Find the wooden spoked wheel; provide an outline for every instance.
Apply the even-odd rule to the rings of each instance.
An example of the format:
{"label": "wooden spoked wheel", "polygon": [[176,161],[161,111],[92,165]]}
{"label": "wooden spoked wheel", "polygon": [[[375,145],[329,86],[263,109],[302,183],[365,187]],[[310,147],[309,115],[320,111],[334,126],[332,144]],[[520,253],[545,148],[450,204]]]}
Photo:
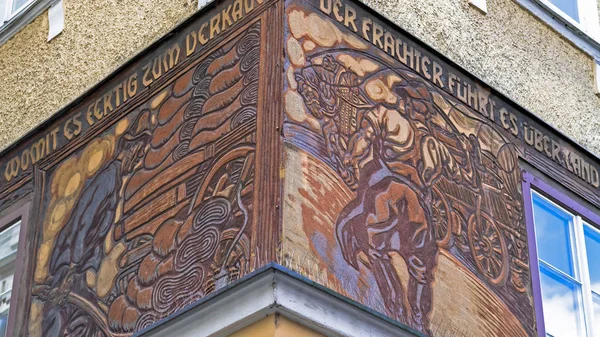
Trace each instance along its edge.
{"label": "wooden spoked wheel", "polygon": [[449,248],[452,236],[450,220],[450,210],[447,202],[442,193],[435,187],[433,189],[433,199],[431,207],[432,219],[434,226],[434,234],[436,242],[440,247]]}
{"label": "wooden spoked wheel", "polygon": [[509,270],[509,258],[507,246],[500,230],[491,217],[482,212],[478,222],[476,214],[472,214],[468,221],[468,239],[471,252],[478,270],[484,275],[489,282],[496,285],[501,285],[505,283]]}

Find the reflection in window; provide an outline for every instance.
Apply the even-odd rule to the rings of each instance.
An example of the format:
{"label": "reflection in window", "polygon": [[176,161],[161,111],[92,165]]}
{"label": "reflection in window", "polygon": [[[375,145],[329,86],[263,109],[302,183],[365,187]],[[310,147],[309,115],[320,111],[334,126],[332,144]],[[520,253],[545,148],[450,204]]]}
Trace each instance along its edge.
{"label": "reflection in window", "polygon": [[573,19],[578,22],[580,22],[579,17],[578,0],[550,0],[551,3],[566,14]]}
{"label": "reflection in window", "polygon": [[546,322],[546,332],[553,336],[583,336],[583,310],[581,298],[581,286],[575,282],[562,276],[543,265],[540,265],[540,272],[544,315]]}
{"label": "reflection in window", "polygon": [[[594,317],[598,317],[600,318],[600,296],[594,295],[593,298],[593,313]],[[595,319],[594,323],[594,327],[595,337],[600,336],[600,319],[596,319]]]}
{"label": "reflection in window", "polygon": [[36,0],[0,0],[0,27],[6,22],[23,10],[29,4]]}
{"label": "reflection in window", "polygon": [[600,232],[593,226],[587,223],[577,214],[570,212],[536,192],[532,191],[533,216],[541,286],[543,314],[547,336],[558,337],[600,337],[600,257]]}
{"label": "reflection in window", "polygon": [[10,304],[15,266],[15,262],[21,222],[19,221],[0,233],[0,337],[4,337],[6,332],[6,326]]}
{"label": "reflection in window", "polygon": [[12,9],[13,12],[20,10],[21,8],[29,2],[29,0],[13,0]]}
{"label": "reflection in window", "polygon": [[584,227],[585,242],[590,280],[592,290],[598,294],[600,294],[600,232],[591,226],[586,224]]}
{"label": "reflection in window", "polygon": [[0,314],[0,337],[4,337],[6,336],[6,332],[8,319],[8,313],[6,312],[7,313]]}
{"label": "reflection in window", "polygon": [[565,211],[556,207],[551,202],[536,194],[533,195],[534,211],[534,220],[536,228],[536,236],[538,244],[538,257],[545,262],[570,276],[575,277],[574,272],[575,271],[573,257],[572,253],[573,249],[572,245],[573,231],[573,216]]}

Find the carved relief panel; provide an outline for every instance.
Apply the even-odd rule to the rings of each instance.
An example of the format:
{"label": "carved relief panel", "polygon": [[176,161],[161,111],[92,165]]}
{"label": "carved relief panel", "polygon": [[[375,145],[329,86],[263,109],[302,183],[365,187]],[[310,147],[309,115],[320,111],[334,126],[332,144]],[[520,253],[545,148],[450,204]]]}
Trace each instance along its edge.
{"label": "carved relief panel", "polygon": [[261,264],[260,255],[253,251],[253,233],[256,229],[255,185],[258,102],[262,21],[255,20],[238,33],[179,71],[176,76],[153,89],[149,97],[104,131],[67,154],[44,172],[44,182],[41,187],[39,230],[37,234],[27,336],[126,336],[139,331],[238,279]]}
{"label": "carved relief panel", "polygon": [[432,336],[535,336],[535,325],[519,160],[547,169],[549,175],[593,203],[599,204],[597,162],[510,102],[360,4],[347,0],[232,0],[218,2],[177,29],[98,88],[1,157],[0,210],[32,193],[34,200],[23,293],[18,296],[20,336],[131,336],[273,261],[420,332]]}
{"label": "carved relief panel", "polygon": [[286,8],[286,49],[284,105],[285,168],[283,264],[328,286],[427,335],[440,336],[534,336],[534,322],[530,291],[526,234],[520,188],[521,174],[518,164],[519,151],[505,131],[498,128],[480,113],[442,90],[399,60],[412,52],[392,44],[397,41],[364,11],[348,2],[322,0],[309,2],[289,2]]}

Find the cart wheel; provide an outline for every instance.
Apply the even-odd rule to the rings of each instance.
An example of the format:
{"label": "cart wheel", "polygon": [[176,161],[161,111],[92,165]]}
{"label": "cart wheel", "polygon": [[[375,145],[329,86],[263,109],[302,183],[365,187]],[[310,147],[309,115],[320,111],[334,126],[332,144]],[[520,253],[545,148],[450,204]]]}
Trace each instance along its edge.
{"label": "cart wheel", "polygon": [[466,217],[465,217],[459,212],[455,211],[457,224],[456,225],[458,233],[454,233],[454,245],[462,252],[467,254],[470,250],[469,241],[467,235],[468,222]]}
{"label": "cart wheel", "polygon": [[481,213],[481,222],[478,222],[475,214],[471,215],[468,222],[468,237],[470,249],[478,270],[485,275],[489,282],[496,285],[502,285],[506,280],[509,269],[509,257],[507,247],[501,232],[493,220],[486,213]]}
{"label": "cart wheel", "polygon": [[436,242],[440,247],[447,248],[450,246],[452,235],[450,217],[451,213],[449,209],[448,204],[442,193],[435,187],[433,189],[433,200],[431,208],[432,212],[432,218],[434,226],[434,233]]}

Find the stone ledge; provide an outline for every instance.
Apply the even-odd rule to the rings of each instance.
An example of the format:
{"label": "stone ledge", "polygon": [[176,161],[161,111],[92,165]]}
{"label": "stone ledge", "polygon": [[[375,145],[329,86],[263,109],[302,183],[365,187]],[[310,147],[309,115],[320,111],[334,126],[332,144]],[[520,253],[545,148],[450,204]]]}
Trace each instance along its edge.
{"label": "stone ledge", "polygon": [[317,284],[276,264],[268,265],[236,282],[205,298],[178,313],[164,319],[134,335],[136,337],[177,336],[181,337],[202,336],[226,336],[247,326],[269,315],[277,313],[327,336],[343,336],[414,337],[423,335],[406,326],[392,320]]}

